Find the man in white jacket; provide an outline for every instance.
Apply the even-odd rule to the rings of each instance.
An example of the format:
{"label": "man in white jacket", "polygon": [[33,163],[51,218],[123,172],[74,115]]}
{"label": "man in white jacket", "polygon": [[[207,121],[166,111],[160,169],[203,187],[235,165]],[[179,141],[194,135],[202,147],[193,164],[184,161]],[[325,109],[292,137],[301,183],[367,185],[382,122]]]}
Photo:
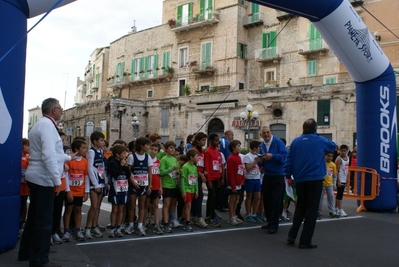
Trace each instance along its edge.
{"label": "man in white jacket", "polygon": [[[64,162],[71,160],[71,157],[65,154],[63,150],[63,144],[57,129],[56,122],[61,118],[63,111],[58,100],[53,98],[49,98],[43,101],[41,109],[44,116],[34,125],[29,133],[30,149],[29,153],[30,157],[30,161],[25,176],[27,182],[30,189],[30,202],[28,216],[23,234],[21,238],[19,253],[17,258],[21,261],[29,260],[29,266],[61,266],[49,262],[50,241],[53,219],[53,207],[55,195],[60,192],[61,184],[61,178],[64,166]],[[56,192],[53,191],[56,187]]]}

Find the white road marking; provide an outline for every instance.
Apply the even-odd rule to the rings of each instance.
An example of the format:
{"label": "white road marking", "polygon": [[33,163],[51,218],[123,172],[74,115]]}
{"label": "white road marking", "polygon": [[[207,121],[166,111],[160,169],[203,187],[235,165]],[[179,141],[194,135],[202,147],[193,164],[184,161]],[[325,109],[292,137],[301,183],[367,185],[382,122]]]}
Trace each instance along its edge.
{"label": "white road marking", "polygon": [[[76,246],[83,246],[103,244],[123,242],[139,241],[157,239],[188,236],[219,233],[226,232],[238,231],[254,229],[260,229],[260,224],[255,226],[235,228],[224,229],[210,230],[201,230],[193,232],[187,233],[186,232],[180,233],[166,234],[153,236],[143,237],[125,238],[121,239],[115,238],[105,241],[98,241],[83,243],[77,243]],[[355,216],[346,217],[338,218],[328,218],[316,221],[318,223],[341,220],[345,220],[362,218],[362,216],[359,215]],[[279,227],[289,226],[293,223],[288,222],[286,223],[281,223]]]}

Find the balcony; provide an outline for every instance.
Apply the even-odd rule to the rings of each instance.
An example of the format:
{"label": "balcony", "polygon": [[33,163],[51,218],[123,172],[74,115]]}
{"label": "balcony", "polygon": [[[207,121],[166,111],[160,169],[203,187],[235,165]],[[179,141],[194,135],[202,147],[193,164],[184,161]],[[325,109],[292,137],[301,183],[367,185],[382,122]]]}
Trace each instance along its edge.
{"label": "balcony", "polygon": [[256,12],[258,13],[249,14],[244,16],[244,22],[243,26],[246,28],[254,27],[265,24],[264,23],[264,14],[260,12]]}
{"label": "balcony", "polygon": [[208,66],[200,69],[198,69],[195,67],[192,68],[192,72],[200,76],[204,76],[206,75],[211,76],[215,74],[216,70],[217,69],[212,66]]}
{"label": "balcony", "polygon": [[94,75],[89,72],[85,74],[85,82],[93,82],[94,78]]}
{"label": "balcony", "polygon": [[275,64],[279,63],[282,58],[281,55],[280,57],[281,52],[278,47],[268,47],[270,48],[266,48],[255,50],[255,59],[257,62],[264,63],[275,63]]}
{"label": "balcony", "polygon": [[280,21],[288,20],[289,19],[295,16],[295,15],[282,11],[277,11],[277,13],[276,18]]}
{"label": "balcony", "polygon": [[298,48],[298,54],[308,57],[311,55],[315,55],[324,56],[329,50],[328,46],[322,38],[317,38],[319,39],[314,39],[305,41],[301,43],[299,43]]}
{"label": "balcony", "polygon": [[168,22],[169,26],[171,27],[171,31],[178,33],[184,31],[188,31],[192,29],[208,26],[219,23],[219,15],[220,14],[215,11],[208,11],[202,14],[198,14],[190,18],[182,18],[184,19],[178,21],[171,19]]}

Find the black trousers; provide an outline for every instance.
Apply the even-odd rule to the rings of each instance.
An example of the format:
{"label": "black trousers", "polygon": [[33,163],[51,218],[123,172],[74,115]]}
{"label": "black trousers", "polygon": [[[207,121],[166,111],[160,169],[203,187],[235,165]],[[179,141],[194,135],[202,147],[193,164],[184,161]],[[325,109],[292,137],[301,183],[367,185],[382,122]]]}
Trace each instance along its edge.
{"label": "black trousers", "polygon": [[27,219],[24,231],[21,238],[20,246],[18,255],[19,259],[29,259],[29,266],[31,267],[44,265],[49,262],[50,240],[53,221],[54,191],[54,187],[45,187],[28,182],[28,185],[30,189],[30,202]]}
{"label": "black trousers", "polygon": [[213,180],[211,182],[212,184],[212,188],[208,188],[210,187],[207,185],[208,191],[208,198],[206,204],[206,217],[211,217],[209,218],[214,219],[216,216],[215,210],[217,201],[220,195],[220,181],[218,180]]}
{"label": "black trousers", "polygon": [[198,182],[198,198],[194,198],[192,202],[191,211],[193,217],[202,217],[202,204],[204,195],[202,187],[203,181],[199,178],[197,179],[202,181],[199,181]]}
{"label": "black trousers", "polygon": [[312,241],[313,236],[316,224],[319,203],[320,201],[320,197],[323,187],[322,180],[317,181],[296,182],[297,203],[293,219],[293,223],[288,235],[289,238],[296,239],[299,229],[303,221],[304,221],[303,229],[300,238],[299,244],[305,245],[309,245]]}
{"label": "black trousers", "polygon": [[282,207],[284,187],[284,175],[280,175],[270,176],[265,175],[263,179],[262,187],[264,208],[265,210],[265,215],[267,219],[270,229],[278,230],[279,224],[279,217],[281,213]]}
{"label": "black trousers", "polygon": [[[52,234],[58,233],[59,234],[61,233],[60,228],[62,215],[62,211],[64,204],[66,192],[61,190],[58,196],[55,195],[54,202],[53,221]],[[63,226],[68,229],[69,226]],[[56,194],[55,191],[54,194]]]}

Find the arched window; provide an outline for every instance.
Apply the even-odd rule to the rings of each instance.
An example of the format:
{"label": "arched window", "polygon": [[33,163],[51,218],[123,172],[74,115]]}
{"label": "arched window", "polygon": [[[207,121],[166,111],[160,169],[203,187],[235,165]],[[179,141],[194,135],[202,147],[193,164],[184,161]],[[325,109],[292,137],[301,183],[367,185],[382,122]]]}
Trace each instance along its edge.
{"label": "arched window", "polygon": [[216,133],[220,135],[220,136],[224,136],[224,132],[225,130],[223,122],[219,119],[217,118],[211,119],[208,125],[208,135],[212,133]]}
{"label": "arched window", "polygon": [[274,124],[270,125],[270,130],[271,130],[273,135],[281,139],[282,138],[286,139],[286,125],[284,124]]}

